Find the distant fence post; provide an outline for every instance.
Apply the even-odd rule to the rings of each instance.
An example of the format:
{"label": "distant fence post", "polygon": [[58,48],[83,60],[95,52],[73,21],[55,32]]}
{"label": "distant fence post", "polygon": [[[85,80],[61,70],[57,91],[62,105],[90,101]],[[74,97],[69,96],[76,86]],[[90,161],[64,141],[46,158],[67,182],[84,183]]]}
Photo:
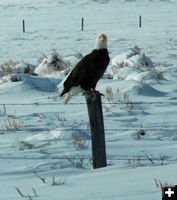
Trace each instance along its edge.
{"label": "distant fence post", "polygon": [[84,28],[84,18],[82,16],[81,25],[81,29],[83,32]]}
{"label": "distant fence post", "polygon": [[25,20],[22,21],[23,27],[23,33],[25,33]]}
{"label": "distant fence post", "polygon": [[92,141],[92,149],[93,167],[94,169],[98,168],[105,167],[107,166],[106,155],[105,135],[104,130],[104,126],[102,109],[101,98],[101,94],[98,93],[94,94],[90,92],[86,92],[85,96],[86,98],[87,105],[89,118],[91,131]]}
{"label": "distant fence post", "polygon": [[139,16],[139,28],[141,28],[142,24],[142,18],[143,17]]}

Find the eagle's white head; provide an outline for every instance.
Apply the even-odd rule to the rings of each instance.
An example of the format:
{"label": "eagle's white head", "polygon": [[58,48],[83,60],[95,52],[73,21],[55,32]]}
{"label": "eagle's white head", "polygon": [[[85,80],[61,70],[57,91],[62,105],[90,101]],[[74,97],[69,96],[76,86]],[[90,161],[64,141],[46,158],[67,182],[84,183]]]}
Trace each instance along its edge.
{"label": "eagle's white head", "polygon": [[95,49],[99,49],[97,50],[102,49],[107,49],[107,38],[105,34],[102,34],[98,36],[96,40],[95,47]]}

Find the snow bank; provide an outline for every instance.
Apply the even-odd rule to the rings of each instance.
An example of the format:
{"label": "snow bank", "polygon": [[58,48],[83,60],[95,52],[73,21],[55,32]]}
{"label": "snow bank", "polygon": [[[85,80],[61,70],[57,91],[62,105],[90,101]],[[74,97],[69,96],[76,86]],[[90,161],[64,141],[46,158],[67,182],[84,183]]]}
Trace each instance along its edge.
{"label": "snow bank", "polygon": [[31,87],[40,91],[49,92],[56,92],[57,90],[57,86],[58,80],[56,79],[49,78],[45,77],[41,77],[29,76],[25,76],[24,80],[24,84],[31,86]]}
{"label": "snow bank", "polygon": [[145,53],[135,52],[126,52],[128,53],[124,53],[116,56],[112,59],[112,66],[119,67],[119,68],[124,67],[131,67],[138,68],[149,67],[153,67],[153,63],[150,58],[145,55]]}
{"label": "snow bank", "polygon": [[83,55],[82,54],[78,52],[78,53],[73,54],[68,56],[64,58],[63,57],[63,61],[69,63],[67,62],[74,64],[74,65],[78,63],[83,57]]}
{"label": "snow bank", "polygon": [[40,64],[36,67],[35,72],[37,74],[40,76],[50,77],[61,78],[65,77],[68,73],[69,72],[71,67],[72,67],[71,62],[70,64],[69,59],[67,60],[63,60],[60,55],[56,52],[54,51],[51,55],[47,56],[44,56],[44,57]]}
{"label": "snow bank", "polygon": [[150,96],[153,97],[161,97],[165,95],[165,93],[163,92],[161,92],[155,89],[151,86],[147,84],[139,84],[139,82],[134,81],[134,83],[130,84],[131,85],[127,87],[121,92],[128,92],[129,94],[136,95]]}
{"label": "snow bank", "polygon": [[23,62],[20,62],[22,63],[17,63],[19,64],[15,65],[13,72],[19,74],[34,74],[34,70],[36,66],[34,65]]}
{"label": "snow bank", "polygon": [[115,56],[112,60],[112,65],[108,67],[107,74],[109,78],[111,78],[121,80],[135,80],[140,82],[141,84],[146,81],[153,82],[154,82],[154,80],[158,81],[163,78],[163,71],[160,70],[158,66],[155,66],[150,58],[145,55],[145,53],[141,53],[139,48],[138,47],[134,47],[130,52],[125,53]]}

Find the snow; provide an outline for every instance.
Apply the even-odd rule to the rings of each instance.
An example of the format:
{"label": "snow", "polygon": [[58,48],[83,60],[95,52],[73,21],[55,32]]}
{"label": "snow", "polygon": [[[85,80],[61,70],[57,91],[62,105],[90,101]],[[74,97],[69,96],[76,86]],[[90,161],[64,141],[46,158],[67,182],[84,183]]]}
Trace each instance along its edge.
{"label": "snow", "polygon": [[[176,23],[177,19],[176,10],[177,0],[121,0],[73,1],[26,0],[0,0],[1,31],[0,92],[0,155],[1,165],[0,178],[1,182],[0,193],[1,200],[31,199],[43,200],[48,199],[55,200],[59,198],[65,200],[78,199],[115,200],[140,199],[147,200],[152,199],[157,200],[161,199],[161,191],[160,184],[176,185],[177,149],[177,119],[176,102],[177,96],[176,81],[177,71],[176,54],[177,48]],[[97,90],[104,94],[102,98],[108,167],[99,169],[92,169],[91,137],[88,120],[87,106],[85,102],[85,97],[81,94],[75,95],[67,105],[62,105],[63,97],[59,96],[64,81],[77,62],[93,49],[96,37],[100,33],[106,34],[108,39],[108,48],[111,60],[108,68],[103,78],[97,83]],[[26,33],[22,33],[22,22],[25,18]],[[142,15],[142,29],[138,25],[139,15]],[[84,31],[81,31],[81,20],[84,16]],[[25,197],[19,195],[18,188]]]}
{"label": "snow", "polygon": [[15,65],[14,69],[14,73],[23,74],[27,73],[31,70],[32,72],[35,68],[35,66],[27,63],[21,62],[23,63],[20,63],[16,65]]}

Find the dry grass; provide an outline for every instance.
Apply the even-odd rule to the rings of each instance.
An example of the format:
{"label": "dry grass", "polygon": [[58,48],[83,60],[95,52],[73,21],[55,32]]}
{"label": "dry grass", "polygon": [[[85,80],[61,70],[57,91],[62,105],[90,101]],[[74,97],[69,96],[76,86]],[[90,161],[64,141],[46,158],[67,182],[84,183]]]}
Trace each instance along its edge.
{"label": "dry grass", "polygon": [[62,116],[58,114],[56,114],[56,117],[59,122],[61,122],[61,125],[64,125],[64,122],[66,122],[66,118],[65,118]]}
{"label": "dry grass", "polygon": [[112,89],[111,87],[107,87],[106,90],[106,97],[108,101],[108,102],[113,103],[117,103],[122,105],[122,109],[133,109],[133,105],[131,101],[130,102],[130,98],[128,92],[124,92],[121,96],[119,89],[117,87],[116,93],[114,94]]}
{"label": "dry grass", "polygon": [[27,199],[32,200],[32,197],[38,197],[38,195],[35,189],[33,187],[32,189],[33,195],[31,195],[27,194],[27,195],[22,193],[22,191],[17,187],[15,187],[15,188],[17,192],[22,198],[26,198]]}
{"label": "dry grass", "polygon": [[106,90],[106,96],[108,101],[110,102],[114,102],[114,96],[113,91],[111,87],[107,87]]}
{"label": "dry grass", "polygon": [[119,70],[117,69],[112,69],[113,73],[112,78],[114,78],[116,74],[116,78],[119,80],[124,80],[124,78],[119,74]]}
{"label": "dry grass", "polygon": [[[129,64],[123,61],[120,63],[119,62],[119,66],[122,68],[125,67],[129,67]],[[130,55],[126,56],[128,57],[129,56],[130,58]]]}
{"label": "dry grass", "polygon": [[52,186],[56,186],[65,184],[66,182],[66,177],[62,177],[58,180],[56,182],[56,179],[54,175],[52,178]]}
{"label": "dry grass", "polygon": [[147,71],[151,72],[156,73],[156,78],[154,79],[158,82],[162,79],[164,78],[164,71],[161,71],[156,68],[153,68],[147,67],[146,70]]}
{"label": "dry grass", "polygon": [[80,133],[73,133],[72,136],[74,148],[77,150],[75,151],[81,150],[87,148],[88,148],[89,144],[89,141],[88,143],[87,138]]}
{"label": "dry grass", "polygon": [[130,101],[129,95],[126,91],[123,95],[124,104],[123,104],[125,108],[129,109],[133,109],[133,105]]}
{"label": "dry grass", "polygon": [[7,118],[9,119],[5,119],[3,125],[2,124],[2,129],[5,131],[18,130],[26,127],[25,123],[23,122],[19,122],[14,118],[10,119],[12,118]]}
{"label": "dry grass", "polygon": [[166,187],[170,186],[166,180],[165,183],[163,183],[159,180],[156,179],[156,178],[154,179],[155,185],[156,187],[161,189],[161,190],[165,187]]}
{"label": "dry grass", "polygon": [[37,178],[41,180],[42,182],[42,183],[46,184],[46,179],[42,177],[34,170],[33,172]]}
{"label": "dry grass", "polygon": [[15,188],[19,195],[23,198],[25,197],[25,196],[17,186],[16,188]]}
{"label": "dry grass", "polygon": [[1,110],[0,108],[0,114],[2,115],[6,115],[7,113],[6,106],[4,104]]}
{"label": "dry grass", "polygon": [[145,77],[143,75],[140,81],[140,85],[143,86],[145,83]]}
{"label": "dry grass", "polygon": [[12,74],[14,69],[15,65],[19,64],[19,62],[15,62],[11,60],[8,61],[4,63],[5,64],[0,65],[0,70],[4,72],[6,74]]}
{"label": "dry grass", "polygon": [[76,156],[72,158],[68,157],[65,157],[67,161],[68,160],[71,164],[71,165],[77,168],[84,168],[84,158],[78,155],[76,155]]}
{"label": "dry grass", "polygon": [[143,165],[142,162],[141,157],[135,157],[132,159],[128,159],[128,165],[133,168],[142,166]]}

